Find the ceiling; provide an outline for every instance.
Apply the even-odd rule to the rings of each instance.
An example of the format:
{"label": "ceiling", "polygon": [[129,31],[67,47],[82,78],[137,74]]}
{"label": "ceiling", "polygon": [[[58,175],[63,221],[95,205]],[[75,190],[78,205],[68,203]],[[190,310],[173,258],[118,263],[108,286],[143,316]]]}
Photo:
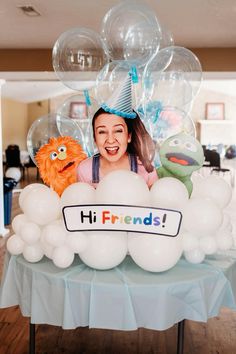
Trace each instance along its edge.
{"label": "ceiling", "polygon": [[[55,42],[62,32],[75,27],[88,27],[100,33],[102,21],[108,10],[122,1],[116,0],[40,0],[1,0],[0,5],[0,48],[52,48]],[[142,0],[152,8],[161,24],[172,32],[176,45],[187,47],[236,47],[236,0]],[[18,7],[23,5],[32,6],[42,15],[38,17],[30,17],[21,12]]]}
{"label": "ceiling", "polygon": [[[0,49],[53,48],[54,43],[63,32],[74,27],[89,27],[99,33],[103,19],[108,10],[121,1],[117,0],[40,0],[1,0],[0,5]],[[143,0],[155,13],[161,25],[172,32],[175,45],[186,47],[236,47],[236,0]],[[3,87],[3,96],[25,102],[29,102],[67,93],[72,91],[59,82],[53,73],[43,73],[35,79],[35,73],[22,73],[19,77],[17,72],[9,77],[9,73],[0,73],[2,78],[8,81]],[[32,6],[42,15],[38,17],[30,17],[26,15],[18,8],[23,5]]]}

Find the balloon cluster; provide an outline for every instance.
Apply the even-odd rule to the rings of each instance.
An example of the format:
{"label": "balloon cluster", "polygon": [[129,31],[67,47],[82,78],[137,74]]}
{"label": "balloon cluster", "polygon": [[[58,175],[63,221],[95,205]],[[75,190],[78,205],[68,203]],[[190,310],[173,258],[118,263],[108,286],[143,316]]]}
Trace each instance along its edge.
{"label": "balloon cluster", "polygon": [[213,175],[203,178],[200,175],[196,175],[193,179],[193,192],[191,197],[183,210],[183,226],[182,231],[184,255],[187,260],[192,263],[199,263],[203,261],[206,255],[210,255],[215,253],[218,251],[225,251],[229,249],[234,245],[234,241],[232,231],[232,226],[230,217],[225,208],[228,206],[232,196],[232,190],[228,183],[222,178]]}
{"label": "balloon cluster", "polygon": [[[37,262],[45,255],[52,260],[55,265],[61,268],[69,267],[74,259],[75,254],[78,254],[85,264],[96,269],[110,269],[121,263],[128,252],[136,263],[145,270],[159,272],[169,269],[175,265],[183,253],[190,262],[197,263],[201,262],[206,254],[211,254],[219,250],[231,248],[233,241],[229,219],[223,210],[230,200],[232,191],[225,181],[213,176],[194,184],[198,193],[189,199],[187,190],[182,182],[172,177],[165,177],[155,182],[150,191],[142,177],[130,171],[113,171],[104,177],[98,185],[96,190],[88,184],[79,182],[72,184],[66,188],[61,197],[44,185],[40,184],[31,184],[24,188],[20,195],[19,202],[23,213],[13,219],[12,226],[15,233],[7,242],[7,248],[11,254],[16,255],[23,253],[24,258],[30,262]],[[67,232],[62,219],[62,208],[66,206],[88,204],[95,203],[133,205],[163,208],[182,211],[183,220],[180,232],[176,237],[172,237],[149,234],[143,234],[130,232],[104,231]]]}
{"label": "balloon cluster", "polygon": [[[63,33],[56,42],[53,49],[53,67],[58,78],[68,87],[82,93],[73,97],[73,102],[85,102],[87,108],[84,120],[77,116],[77,123],[84,133],[82,144],[84,149],[91,156],[95,151],[90,141],[92,137],[89,125],[90,119],[97,107],[106,101],[126,77],[128,72],[132,71],[133,89],[133,106],[139,113],[153,139],[159,143],[170,136],[184,131],[195,136],[194,125],[189,115],[185,112],[187,105],[191,105],[198,92],[202,78],[202,72],[200,63],[197,57],[186,48],[175,46],[172,34],[162,26],[153,11],[147,5],[130,0],[119,4],[111,8],[105,15],[102,21],[100,34],[90,29],[78,27],[69,30]],[[70,116],[72,99],[64,101],[62,106],[58,108],[58,112]],[[95,94],[95,100],[90,96]],[[160,103],[158,108],[156,102]]]}

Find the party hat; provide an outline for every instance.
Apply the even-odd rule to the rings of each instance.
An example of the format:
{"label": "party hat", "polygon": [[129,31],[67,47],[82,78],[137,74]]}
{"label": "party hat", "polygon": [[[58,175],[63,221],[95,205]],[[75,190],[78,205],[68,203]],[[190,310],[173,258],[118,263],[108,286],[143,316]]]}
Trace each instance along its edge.
{"label": "party hat", "polygon": [[133,111],[132,104],[132,74],[130,73],[129,72],[125,80],[126,81],[121,82],[116,91],[114,91],[113,95],[108,99],[107,103],[103,103],[101,107],[107,112],[120,116],[124,118],[132,118],[130,119],[136,118],[137,114]]}

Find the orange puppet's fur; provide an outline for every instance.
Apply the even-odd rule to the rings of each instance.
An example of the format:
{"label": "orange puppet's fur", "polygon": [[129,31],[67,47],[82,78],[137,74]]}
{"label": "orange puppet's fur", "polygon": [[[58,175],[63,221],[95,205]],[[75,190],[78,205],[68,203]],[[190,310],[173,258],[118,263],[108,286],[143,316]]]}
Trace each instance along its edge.
{"label": "orange puppet's fur", "polygon": [[61,196],[65,188],[69,185],[76,182],[76,170],[79,163],[83,160],[87,158],[79,143],[75,140],[68,136],[63,136],[65,137],[50,138],[49,142],[41,147],[38,151],[35,158],[39,169],[40,175],[44,182],[54,190]]}

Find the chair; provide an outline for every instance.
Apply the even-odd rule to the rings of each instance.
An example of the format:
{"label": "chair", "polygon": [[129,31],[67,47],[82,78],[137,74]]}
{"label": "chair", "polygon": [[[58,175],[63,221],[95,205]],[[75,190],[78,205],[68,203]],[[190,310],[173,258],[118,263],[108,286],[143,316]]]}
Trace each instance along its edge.
{"label": "chair", "polygon": [[20,150],[18,145],[9,145],[5,151],[5,155],[6,159],[5,169],[7,169],[11,167],[18,167],[21,169],[23,178],[24,180],[25,174],[24,166],[21,162],[20,157]]}
{"label": "chair", "polygon": [[221,160],[220,155],[217,151],[213,150],[206,149],[204,150],[205,162],[207,163],[204,163],[203,167],[209,167],[211,170],[210,174],[215,173],[219,174],[222,173],[223,175],[228,172],[230,173],[230,177],[231,185],[234,186],[234,177],[231,170],[228,168],[222,168],[221,165]]}
{"label": "chair", "polygon": [[38,181],[39,179],[39,172],[38,168],[35,164],[33,160],[32,161],[31,157],[29,157],[29,162],[25,163],[24,166],[26,168],[27,174],[27,179],[29,179],[29,173],[28,169],[32,167],[35,168],[36,168],[36,177]]}

